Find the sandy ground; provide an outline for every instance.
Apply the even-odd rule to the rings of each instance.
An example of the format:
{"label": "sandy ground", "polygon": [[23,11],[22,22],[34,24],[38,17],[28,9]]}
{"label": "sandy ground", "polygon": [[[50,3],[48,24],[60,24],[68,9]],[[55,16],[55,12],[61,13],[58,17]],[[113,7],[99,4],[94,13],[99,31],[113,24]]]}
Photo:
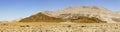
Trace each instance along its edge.
{"label": "sandy ground", "polygon": [[0,24],[0,32],[120,32],[120,23],[77,23],[73,24],[72,22],[72,24],[68,23],[70,24],[66,23],[68,24],[63,23],[49,22],[3,22],[1,23]]}

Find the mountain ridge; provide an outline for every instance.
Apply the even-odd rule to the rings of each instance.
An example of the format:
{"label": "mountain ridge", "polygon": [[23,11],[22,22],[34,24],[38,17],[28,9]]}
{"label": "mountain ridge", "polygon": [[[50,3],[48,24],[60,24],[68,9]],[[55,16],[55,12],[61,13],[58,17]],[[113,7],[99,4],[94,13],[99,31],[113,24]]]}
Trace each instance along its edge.
{"label": "mountain ridge", "polygon": [[[107,22],[107,23],[116,23],[115,20],[111,19],[113,18],[116,19],[116,18],[120,18],[119,15],[116,15],[116,13],[114,13],[112,11],[108,10],[106,8],[100,7],[99,6],[74,6],[74,7],[69,7],[61,10],[57,10],[57,11],[53,12],[52,11],[44,11],[44,12],[40,12],[36,14],[42,13],[41,14],[43,14],[49,18],[49,17],[52,17],[56,19],[59,18],[59,19],[64,20],[63,22],[66,21],[66,19],[71,18],[72,20],[73,18],[70,17],[78,17],[78,18],[80,17],[81,18],[83,17],[83,19],[86,19],[90,21],[93,21],[94,24],[94,21],[96,21],[95,23],[98,23],[100,21],[101,23],[106,23]],[[85,23],[87,23],[87,21],[85,22],[85,20],[83,21],[83,23],[85,22]],[[78,22],[81,22],[81,19]],[[94,20],[90,20],[90,19],[94,19]],[[100,20],[97,22],[96,20]],[[72,21],[69,19],[69,21]],[[77,16],[75,16],[76,14]],[[60,22],[62,22],[61,20]],[[118,20],[117,22],[119,22]],[[40,16],[37,16],[40,17]],[[88,22],[91,23],[91,22]],[[37,15],[35,14],[35,15]],[[61,15],[63,15],[61,16]],[[40,20],[38,19],[38,20]],[[105,22],[105,21],[107,21]],[[32,15],[33,16],[33,15]],[[28,17],[29,18],[29,17]],[[43,17],[44,18],[44,17]],[[46,19],[47,20],[47,19]],[[59,22],[59,21],[58,21]],[[74,21],[73,21],[74,22]]]}

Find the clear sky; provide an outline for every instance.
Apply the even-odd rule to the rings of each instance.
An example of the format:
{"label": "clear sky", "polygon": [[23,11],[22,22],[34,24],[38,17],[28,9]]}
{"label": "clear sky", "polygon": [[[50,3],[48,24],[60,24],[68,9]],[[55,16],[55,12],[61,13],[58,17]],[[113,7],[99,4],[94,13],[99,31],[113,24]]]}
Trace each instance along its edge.
{"label": "clear sky", "polygon": [[52,11],[65,8],[71,6],[101,6],[106,8],[112,11],[116,11],[120,10],[120,0],[0,0],[0,21],[7,20],[13,20],[19,18],[23,18],[31,15],[36,12],[41,11],[48,10]]}

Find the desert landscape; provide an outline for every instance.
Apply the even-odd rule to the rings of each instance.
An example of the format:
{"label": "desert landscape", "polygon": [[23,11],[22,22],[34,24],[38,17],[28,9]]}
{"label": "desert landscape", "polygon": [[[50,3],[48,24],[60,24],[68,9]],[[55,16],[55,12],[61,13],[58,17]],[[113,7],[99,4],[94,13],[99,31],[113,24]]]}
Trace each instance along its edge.
{"label": "desert landscape", "polygon": [[120,22],[119,24],[120,18],[120,14],[118,12],[114,12],[110,11],[105,8],[98,6],[72,6],[74,7],[69,7],[61,10],[53,11],[55,12],[51,11],[45,11],[37,13],[25,18],[20,19],[19,21],[9,22],[0,22],[0,32],[120,32]]}

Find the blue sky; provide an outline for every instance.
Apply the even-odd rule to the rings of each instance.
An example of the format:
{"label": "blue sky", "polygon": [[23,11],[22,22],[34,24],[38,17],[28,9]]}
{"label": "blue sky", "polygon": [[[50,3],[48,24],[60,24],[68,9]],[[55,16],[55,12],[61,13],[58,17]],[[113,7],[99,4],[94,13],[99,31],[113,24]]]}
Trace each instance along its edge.
{"label": "blue sky", "polygon": [[116,11],[120,10],[120,0],[0,0],[0,21],[9,20],[15,20],[13,19],[23,18],[31,15],[36,12],[41,11],[49,10],[52,11],[65,8],[71,6],[101,6],[106,8],[112,11]]}

